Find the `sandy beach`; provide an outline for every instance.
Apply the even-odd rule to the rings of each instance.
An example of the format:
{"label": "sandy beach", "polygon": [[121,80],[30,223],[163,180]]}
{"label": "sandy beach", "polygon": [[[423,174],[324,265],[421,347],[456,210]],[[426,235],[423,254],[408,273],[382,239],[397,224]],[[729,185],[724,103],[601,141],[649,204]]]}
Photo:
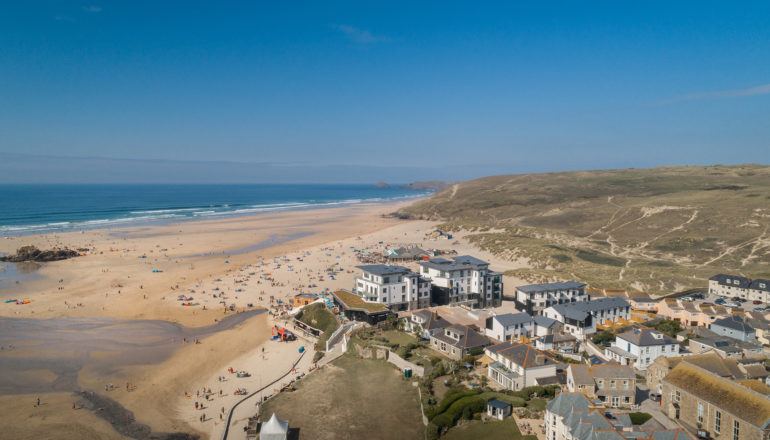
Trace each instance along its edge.
{"label": "sandy beach", "polygon": [[[30,304],[0,303],[0,316],[10,318],[58,319],[95,317],[144,323],[159,320],[193,329],[216,324],[226,317],[252,310],[264,309],[299,292],[317,292],[325,289],[352,288],[359,254],[382,252],[387,245],[419,244],[427,248],[451,249],[489,260],[498,271],[526,267],[526,262],[501,261],[472,247],[461,235],[451,240],[428,240],[425,235],[436,227],[433,222],[405,221],[382,216],[398,209],[401,203],[382,203],[326,209],[282,212],[218,220],[8,238],[0,241],[0,252],[11,253],[23,245],[32,244],[45,249],[57,246],[88,249],[82,257],[42,265],[33,275],[0,290],[0,298],[29,298]],[[100,391],[134,413],[138,422],[149,425],[154,432],[189,432],[216,439],[224,425],[219,416],[241,397],[233,394],[236,388],[245,388],[250,392],[284,373],[297,358],[299,345],[312,349],[310,342],[278,343],[269,340],[272,318],[264,313],[249,318],[231,328],[180,341],[175,333],[167,335],[158,358],[146,363],[107,362],[113,354],[101,347],[89,353],[76,377],[79,389]],[[0,357],[20,362],[34,353],[24,346],[4,347]],[[69,410],[67,419],[86,427],[92,422],[93,412]],[[235,413],[240,433],[247,417],[256,410],[251,402]],[[310,349],[294,374],[307,373],[313,353]],[[226,370],[230,367],[250,372],[251,378],[237,379]],[[20,396],[31,404],[40,394],[44,402],[55,395],[49,392]],[[30,381],[47,376],[49,384],[57,381],[42,367]],[[0,416],[0,427],[12,423],[7,413]],[[200,392],[211,388],[211,400],[203,401]],[[206,407],[195,410],[196,400]]]}

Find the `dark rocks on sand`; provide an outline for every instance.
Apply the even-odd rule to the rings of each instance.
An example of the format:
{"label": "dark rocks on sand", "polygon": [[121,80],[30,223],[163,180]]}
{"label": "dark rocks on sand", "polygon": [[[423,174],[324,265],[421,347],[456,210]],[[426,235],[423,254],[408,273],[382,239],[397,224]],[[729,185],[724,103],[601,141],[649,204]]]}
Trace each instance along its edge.
{"label": "dark rocks on sand", "polygon": [[15,263],[22,262],[27,262],[31,261],[36,262],[46,262],[63,260],[76,257],[81,255],[77,251],[66,248],[56,248],[49,250],[41,250],[34,246],[23,246],[17,250],[16,254],[0,257],[0,261],[11,262]]}

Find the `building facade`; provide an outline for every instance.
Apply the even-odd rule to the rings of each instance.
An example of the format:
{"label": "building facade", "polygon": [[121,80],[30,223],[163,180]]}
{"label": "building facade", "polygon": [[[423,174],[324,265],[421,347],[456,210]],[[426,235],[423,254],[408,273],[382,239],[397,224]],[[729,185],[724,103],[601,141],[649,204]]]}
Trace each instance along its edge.
{"label": "building facade", "polygon": [[468,326],[460,325],[450,325],[430,335],[430,344],[431,348],[445,355],[451,359],[458,360],[462,360],[466,355],[479,353],[483,352],[483,348],[491,344],[490,340]]}
{"label": "building facade", "polygon": [[485,349],[485,354],[493,360],[488,366],[488,379],[504,389],[519,390],[525,387],[537,385],[537,379],[556,376],[557,368],[557,362],[545,353],[527,344],[505,342],[490,346]]}
{"label": "building facade", "polygon": [[632,368],[615,363],[608,363],[599,365],[571,364],[567,370],[567,387],[570,392],[580,392],[593,401],[598,401],[609,407],[621,407],[626,408],[636,404],[636,374]]}
{"label": "building facade", "polygon": [[431,285],[429,281],[418,274],[403,266],[373,264],[358,266],[362,273],[355,279],[354,292],[359,295],[366,301],[384,304],[394,311],[411,310],[428,307],[430,306]]}
{"label": "building facade", "polygon": [[623,365],[628,365],[639,370],[644,370],[660,356],[678,356],[680,347],[677,341],[662,333],[656,330],[650,329],[633,329],[617,335],[615,340],[610,347],[605,349],[605,354],[609,359],[614,360]]}
{"label": "building facade", "polygon": [[673,369],[662,381],[661,409],[670,417],[694,432],[698,432],[699,437],[723,440],[765,440],[770,438],[770,398],[732,380],[720,376],[689,363],[683,362]]}
{"label": "building facade", "polygon": [[503,287],[503,279],[502,274],[491,270],[488,262],[469,256],[457,256],[452,259],[436,258],[419,262],[421,275],[430,281],[432,285],[432,302],[437,305],[458,304],[464,304],[473,308],[496,307],[502,305]]}
{"label": "building facade", "polygon": [[757,338],[755,329],[750,325],[740,316],[729,316],[713,321],[710,326],[710,330],[718,335],[723,336],[745,342],[755,342]]}
{"label": "building facade", "polygon": [[552,305],[584,301],[588,301],[590,297],[586,292],[586,284],[574,281],[552,283],[536,284],[521,286],[517,287],[515,299],[518,308],[524,310],[531,315],[540,315],[544,310]]}
{"label": "building facade", "polygon": [[544,316],[558,321],[563,324],[563,331],[572,335],[579,339],[583,339],[596,332],[596,325],[614,322],[623,319],[627,321],[630,317],[630,304],[623,298],[608,297],[587,301],[559,304],[549,307],[542,312]]}
{"label": "building facade", "polygon": [[514,314],[510,313],[487,317],[485,325],[485,334],[489,337],[493,338],[501,342],[509,341],[513,342],[518,340],[523,337],[528,337],[532,336],[534,323],[532,317],[524,312]]}
{"label": "building facade", "polygon": [[759,301],[763,303],[770,303],[770,280],[764,279],[757,279],[753,280],[739,275],[719,274],[709,278],[709,293],[716,295],[728,297],[739,297],[751,301]]}

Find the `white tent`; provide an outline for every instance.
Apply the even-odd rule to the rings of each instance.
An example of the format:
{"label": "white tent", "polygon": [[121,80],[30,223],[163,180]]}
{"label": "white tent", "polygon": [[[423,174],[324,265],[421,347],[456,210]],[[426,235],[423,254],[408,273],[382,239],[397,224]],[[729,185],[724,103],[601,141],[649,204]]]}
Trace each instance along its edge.
{"label": "white tent", "polygon": [[288,435],[288,421],[282,421],[278,419],[274,412],[270,419],[262,425],[259,435],[260,440],[286,440]]}

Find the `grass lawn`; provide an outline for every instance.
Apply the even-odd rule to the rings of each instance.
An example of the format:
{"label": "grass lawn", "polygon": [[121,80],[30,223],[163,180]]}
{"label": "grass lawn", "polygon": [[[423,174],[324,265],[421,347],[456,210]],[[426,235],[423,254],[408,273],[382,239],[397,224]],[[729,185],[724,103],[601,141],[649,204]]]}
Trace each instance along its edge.
{"label": "grass lawn", "polygon": [[401,346],[405,346],[411,343],[418,343],[417,339],[413,336],[407,333],[400,331],[394,330],[383,331],[382,336],[387,338],[390,343],[396,343]]}
{"label": "grass lawn", "polygon": [[464,440],[473,439],[496,440],[537,440],[535,435],[523,436],[520,432],[513,417],[500,421],[488,421],[490,422],[474,421],[466,422],[461,426],[455,427],[451,429],[441,438],[447,440]]}
{"label": "grass lawn", "polygon": [[546,407],[547,403],[547,400],[538,398],[533,398],[527,402],[527,408],[534,410],[540,411],[544,411]]}
{"label": "grass lawn", "polygon": [[339,326],[339,324],[333,314],[328,310],[326,308],[324,304],[311,304],[303,309],[301,314],[299,320],[323,332],[316,343],[316,350],[324,350],[326,341]]}
{"label": "grass lawn", "polygon": [[279,418],[288,420],[291,428],[300,428],[300,438],[311,439],[351,439],[370,438],[402,440],[424,438],[424,429],[421,416],[417,389],[409,382],[403,380],[400,372],[387,362],[361,359],[348,355],[344,355],[319,371],[311,374],[299,382],[295,392],[283,393],[266,403],[261,414],[266,421],[274,411]]}

